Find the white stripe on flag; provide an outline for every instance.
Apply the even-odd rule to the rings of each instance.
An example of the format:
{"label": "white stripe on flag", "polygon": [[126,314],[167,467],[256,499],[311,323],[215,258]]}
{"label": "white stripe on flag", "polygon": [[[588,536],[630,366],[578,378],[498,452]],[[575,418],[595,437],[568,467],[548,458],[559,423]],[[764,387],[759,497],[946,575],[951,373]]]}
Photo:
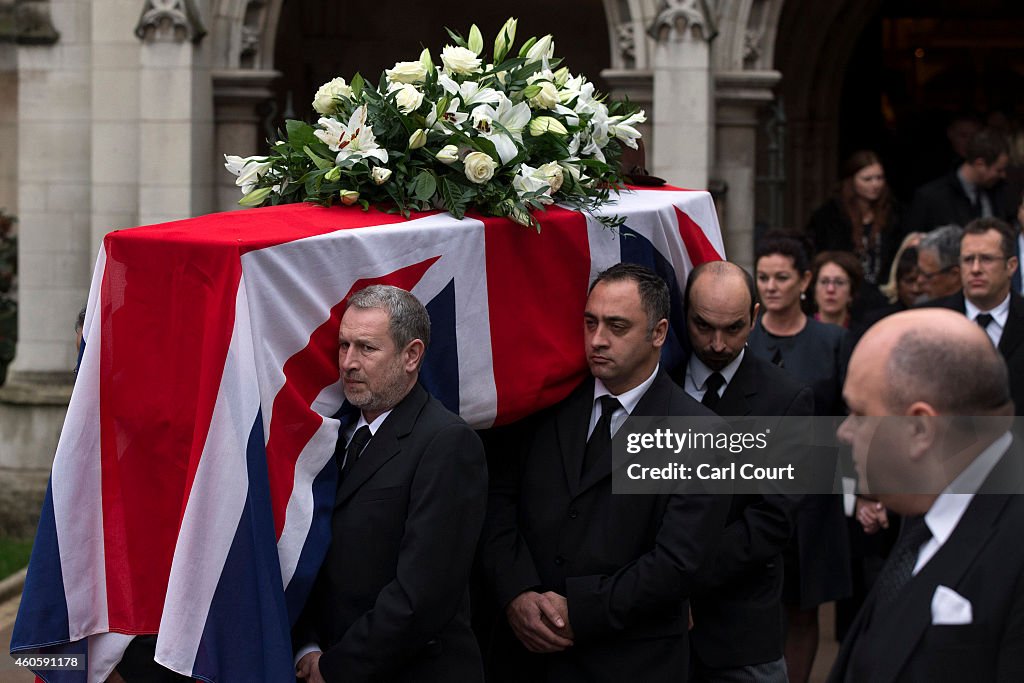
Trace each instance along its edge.
{"label": "white stripe on flag", "polygon": [[101,248],[95,268],[90,291],[86,334],[88,341],[54,459],[51,481],[55,521],[65,595],[67,601],[70,639],[74,641],[108,629],[108,619],[102,502],[100,423],[100,380],[101,320],[98,309],[106,261],[105,251]]}
{"label": "white stripe on flag", "polygon": [[245,275],[239,282],[236,298],[234,326],[208,434],[189,495],[175,547],[158,636],[155,659],[166,667],[185,675],[191,675],[198,647],[206,625],[209,609],[220,580],[224,564],[235,536],[248,493],[246,450],[251,431],[260,407],[253,363],[252,333],[247,302]]}

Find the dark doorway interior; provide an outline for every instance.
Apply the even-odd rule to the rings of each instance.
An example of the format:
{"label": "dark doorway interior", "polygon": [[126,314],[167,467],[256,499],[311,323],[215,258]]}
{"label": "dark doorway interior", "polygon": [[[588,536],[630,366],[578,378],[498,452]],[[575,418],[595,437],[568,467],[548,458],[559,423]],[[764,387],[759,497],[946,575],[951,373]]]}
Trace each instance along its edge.
{"label": "dark doorway interior", "polygon": [[917,186],[940,175],[958,162],[947,132],[967,131],[972,125],[997,125],[1013,136],[1024,129],[1024,8],[1024,3],[999,0],[894,0],[884,2],[863,31],[846,69],[839,118],[839,161],[860,148],[873,148],[882,153],[890,183],[898,197],[908,201]]}

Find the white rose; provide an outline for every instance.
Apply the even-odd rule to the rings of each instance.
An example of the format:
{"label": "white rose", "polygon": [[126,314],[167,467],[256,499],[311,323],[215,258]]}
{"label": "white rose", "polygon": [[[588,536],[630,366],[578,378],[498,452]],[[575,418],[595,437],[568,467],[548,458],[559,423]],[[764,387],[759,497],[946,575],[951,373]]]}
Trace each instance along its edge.
{"label": "white rose", "polygon": [[423,102],[424,96],[415,86],[408,84],[400,84],[392,90],[396,93],[396,104],[401,112],[405,114],[411,113],[417,110]]}
{"label": "white rose", "polygon": [[450,164],[458,160],[458,148],[454,145],[450,144],[444,146],[434,157],[443,163]]}
{"label": "white rose", "polygon": [[487,154],[482,152],[470,152],[464,160],[465,166],[465,175],[471,181],[478,184],[484,184],[492,178],[497,167],[497,163]]}
{"label": "white rose", "polygon": [[387,168],[378,166],[373,168],[371,172],[371,177],[375,184],[380,185],[384,184],[392,176],[392,171]]}
{"label": "white rose", "polygon": [[313,106],[316,111],[321,114],[331,114],[337,112],[337,104],[335,99],[339,97],[351,98],[352,94],[351,87],[348,86],[344,78],[338,77],[322,85],[317,91],[313,102]]}
{"label": "white rose", "polygon": [[480,70],[481,60],[475,53],[468,49],[458,46],[446,45],[442,51],[441,58],[443,64],[446,70],[452,73],[463,75],[471,74]]}
{"label": "white rose", "polygon": [[342,204],[349,206],[353,205],[359,200],[359,192],[348,190],[341,190],[339,194]]}
{"label": "white rose", "polygon": [[559,94],[555,85],[548,81],[543,81],[539,83],[540,87],[540,91],[529,100],[530,104],[535,108],[550,109],[556,106],[559,102]]}
{"label": "white rose", "polygon": [[564,181],[564,177],[562,169],[556,160],[539,166],[538,173],[547,181],[551,189],[552,194],[557,193]]}
{"label": "white rose", "polygon": [[389,81],[410,84],[424,82],[428,71],[422,61],[408,61],[406,62],[397,62],[392,69],[384,70]]}

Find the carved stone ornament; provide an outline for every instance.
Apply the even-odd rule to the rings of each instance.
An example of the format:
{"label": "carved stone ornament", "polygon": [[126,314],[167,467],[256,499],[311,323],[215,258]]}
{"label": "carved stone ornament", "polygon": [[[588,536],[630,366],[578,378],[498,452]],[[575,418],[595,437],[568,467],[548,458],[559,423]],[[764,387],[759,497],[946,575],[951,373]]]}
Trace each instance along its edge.
{"label": "carved stone ornament", "polygon": [[753,66],[761,56],[761,51],[762,31],[749,29],[744,33],[744,51],[743,62],[745,66]]}
{"label": "carved stone ornament", "polygon": [[662,0],[659,10],[648,30],[648,34],[658,42],[674,41],[679,42],[691,35],[695,38],[710,41],[717,35],[717,29],[707,0]]}
{"label": "carved stone ornament", "polygon": [[141,40],[163,42],[181,42],[188,40],[197,44],[207,32],[194,0],[145,0],[141,15],[134,34]]}
{"label": "carved stone ornament", "polygon": [[627,65],[631,65],[635,64],[636,52],[636,46],[634,32],[632,23],[624,23],[618,25],[616,32],[617,42],[619,53]]}
{"label": "carved stone ornament", "polygon": [[16,0],[11,8],[9,8],[13,30],[11,37],[19,44],[32,45],[50,45],[57,42],[60,34],[54,27],[51,19],[49,2],[40,0]]}

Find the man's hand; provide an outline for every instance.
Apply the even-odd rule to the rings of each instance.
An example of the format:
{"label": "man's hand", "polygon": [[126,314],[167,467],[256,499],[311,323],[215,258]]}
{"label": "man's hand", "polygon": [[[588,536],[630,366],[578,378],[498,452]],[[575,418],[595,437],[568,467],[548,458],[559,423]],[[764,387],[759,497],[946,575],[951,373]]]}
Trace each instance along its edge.
{"label": "man's hand", "polygon": [[882,503],[863,499],[858,497],[856,500],[856,505],[855,516],[866,534],[871,535],[876,533],[882,529],[887,529],[889,525],[886,509]]}
{"label": "man's hand", "polygon": [[319,659],[323,653],[318,651],[308,653],[301,658],[296,666],[296,678],[305,679],[311,683],[325,683],[319,669]]}
{"label": "man's hand", "polygon": [[542,594],[542,597],[546,598],[553,606],[559,617],[559,622],[552,621],[545,616],[545,620],[551,622],[549,624],[558,635],[570,640],[574,640],[574,634],[569,620],[569,616],[567,598],[553,591]]}
{"label": "man's hand", "polygon": [[516,636],[529,651],[536,653],[546,653],[562,651],[573,644],[571,639],[559,635],[556,631],[567,627],[568,623],[548,596],[557,594],[552,593],[540,594],[533,591],[524,591],[511,601],[506,608],[506,616],[511,627]]}

